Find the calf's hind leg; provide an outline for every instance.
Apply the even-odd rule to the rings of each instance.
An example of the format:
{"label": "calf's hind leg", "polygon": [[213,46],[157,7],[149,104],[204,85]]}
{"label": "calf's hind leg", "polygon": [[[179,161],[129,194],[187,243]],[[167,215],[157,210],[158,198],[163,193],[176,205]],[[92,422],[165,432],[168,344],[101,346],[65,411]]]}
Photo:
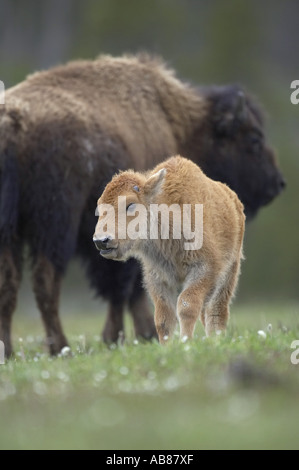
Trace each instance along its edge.
{"label": "calf's hind leg", "polygon": [[10,247],[5,249],[1,250],[0,259],[0,339],[4,344],[6,357],[10,357],[13,351],[12,349],[11,334],[12,317],[16,307],[18,290],[21,278],[22,258],[22,253],[14,252]]}
{"label": "calf's hind leg", "polygon": [[208,303],[205,309],[205,325],[206,335],[209,336],[214,333],[219,331],[223,331],[226,329],[229,318],[229,305],[234,293],[237,283],[240,270],[240,261],[234,261],[227,273],[224,281],[220,286],[216,286],[214,294]]}
{"label": "calf's hind leg", "polygon": [[34,262],[32,275],[33,279],[33,287],[38,307],[41,313],[46,332],[46,340],[51,355],[56,355],[67,345],[67,341],[64,335],[60,320],[58,311],[61,281],[61,274],[59,274],[51,262],[43,255],[39,255]]}

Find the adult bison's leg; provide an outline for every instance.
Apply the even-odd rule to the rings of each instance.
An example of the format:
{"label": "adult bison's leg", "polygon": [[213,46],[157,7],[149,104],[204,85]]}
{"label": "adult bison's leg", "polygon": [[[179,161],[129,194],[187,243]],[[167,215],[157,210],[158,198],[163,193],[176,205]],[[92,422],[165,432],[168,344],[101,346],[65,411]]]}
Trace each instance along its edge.
{"label": "adult bison's leg", "polygon": [[5,348],[5,356],[10,357],[12,353],[11,330],[12,318],[17,302],[17,295],[21,278],[22,258],[22,252],[11,248],[1,249],[0,256],[0,340],[4,342]]}
{"label": "adult bison's leg", "polygon": [[130,272],[126,270],[125,264],[104,259],[96,252],[94,244],[90,235],[92,228],[85,234],[86,228],[83,229],[80,233],[77,250],[85,266],[87,275],[91,286],[95,291],[98,296],[102,297],[109,302],[109,307],[105,324],[102,334],[103,339],[105,343],[109,344],[117,342],[120,337],[124,337],[124,312],[129,290],[126,285],[131,283],[131,277]]}
{"label": "adult bison's leg", "polygon": [[124,328],[124,316],[125,308],[134,290],[134,284],[139,268],[135,260],[131,259],[125,263],[120,263],[116,261],[107,260],[103,258],[95,259],[93,253],[93,258],[96,262],[94,270],[89,272],[97,275],[93,277],[96,282],[97,292],[109,301],[109,307],[106,321],[102,335],[103,339],[107,343],[115,343],[120,339],[124,339],[125,335]]}
{"label": "adult bison's leg", "polygon": [[122,303],[117,304],[113,303],[110,303],[106,320],[102,335],[103,339],[106,344],[115,343],[119,340],[124,338],[124,304]]}
{"label": "adult bison's leg", "polygon": [[224,283],[221,279],[222,285],[221,283],[218,287],[216,282],[215,293],[205,309],[205,328],[207,336],[219,331],[225,331],[229,317],[229,305],[234,293],[236,286],[240,270],[240,260],[236,261],[234,261],[227,274]]}
{"label": "adult bison's leg", "polygon": [[67,346],[67,341],[64,335],[59,317],[59,311],[58,313],[61,281],[61,275],[55,268],[48,258],[43,255],[38,255],[34,261],[32,274],[33,280],[33,288],[38,306],[40,310],[45,328],[46,332],[46,339],[49,350],[52,355],[56,355],[61,351],[63,347]]}
{"label": "adult bison's leg", "polygon": [[142,285],[142,274],[140,269],[134,285],[133,291],[129,300],[129,309],[133,319],[135,332],[136,337],[148,340],[158,337],[154,321],[154,318],[150,304],[148,296]]}

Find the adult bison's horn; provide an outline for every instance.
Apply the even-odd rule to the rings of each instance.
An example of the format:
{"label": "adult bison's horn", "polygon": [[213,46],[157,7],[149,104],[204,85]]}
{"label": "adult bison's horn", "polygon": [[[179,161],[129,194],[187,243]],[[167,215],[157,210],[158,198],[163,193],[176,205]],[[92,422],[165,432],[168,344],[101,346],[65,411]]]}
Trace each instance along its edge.
{"label": "adult bison's horn", "polygon": [[235,100],[235,110],[234,114],[235,118],[236,119],[240,121],[245,121],[247,117],[247,111],[246,100],[245,95],[243,91],[239,90],[237,93]]}

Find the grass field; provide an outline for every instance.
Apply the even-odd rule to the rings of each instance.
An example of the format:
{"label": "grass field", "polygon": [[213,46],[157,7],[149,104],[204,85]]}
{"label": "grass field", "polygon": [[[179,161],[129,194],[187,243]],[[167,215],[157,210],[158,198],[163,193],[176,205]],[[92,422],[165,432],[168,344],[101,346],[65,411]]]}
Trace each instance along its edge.
{"label": "grass field", "polygon": [[[199,325],[193,342],[181,343],[177,338],[165,348],[157,344],[141,344],[133,340],[131,322],[127,322],[128,338],[124,345],[108,348],[100,342],[99,334],[103,321],[103,316],[82,315],[66,316],[64,322],[74,356],[49,359],[44,349],[40,322],[34,317],[17,315],[14,326],[14,340],[16,357],[0,367],[0,449],[165,449],[172,450],[195,449],[299,448],[299,367],[290,362],[292,340],[299,339],[299,305],[262,305],[242,306],[234,305],[232,317],[227,337],[203,340],[204,332]],[[259,335],[258,330],[264,330],[266,337]]]}

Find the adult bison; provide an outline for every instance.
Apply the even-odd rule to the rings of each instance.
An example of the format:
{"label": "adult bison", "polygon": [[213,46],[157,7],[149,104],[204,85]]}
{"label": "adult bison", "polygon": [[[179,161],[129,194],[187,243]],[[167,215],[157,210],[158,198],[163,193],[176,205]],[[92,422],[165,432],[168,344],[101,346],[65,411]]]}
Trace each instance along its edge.
{"label": "adult bison", "polygon": [[104,335],[105,341],[115,341],[123,327],[123,312],[127,303],[133,316],[136,334],[145,337],[152,337],[155,333],[152,315],[142,286],[140,268],[133,259],[123,265],[102,259],[96,255],[92,239],[94,228],[96,202],[105,185],[117,170],[131,167],[137,170],[149,169],[170,155],[180,153],[198,163],[205,173],[212,178],[227,183],[239,196],[249,217],[279,194],[285,183],[275,161],[274,152],[265,144],[261,112],[252,99],[237,86],[196,88],[182,82],[160,60],[142,55],[117,57],[103,56],[94,61],[77,61],[29,76],[26,80],[6,92],[6,104],[0,107],[0,339],[4,341],[7,355],[11,355],[11,322],[21,276],[23,247],[28,244],[32,260],[33,289],[45,326],[50,353],[57,354],[67,343],[59,319],[58,307],[60,286],[64,271],[71,257],[76,253],[83,259],[91,284],[110,304]]}

